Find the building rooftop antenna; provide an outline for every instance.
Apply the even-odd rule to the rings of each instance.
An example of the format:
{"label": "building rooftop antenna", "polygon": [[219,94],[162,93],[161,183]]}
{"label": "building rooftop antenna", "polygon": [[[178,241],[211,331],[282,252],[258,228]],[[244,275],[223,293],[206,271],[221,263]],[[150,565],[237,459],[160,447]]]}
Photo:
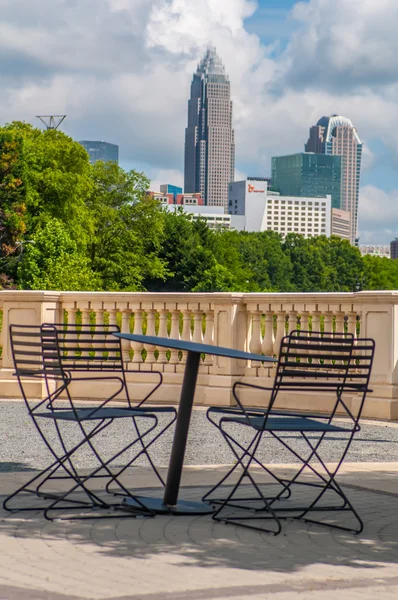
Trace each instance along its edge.
{"label": "building rooftop antenna", "polygon": [[44,125],[45,125],[47,130],[56,130],[64,120],[66,117],[66,115],[37,115],[36,118],[40,119]]}

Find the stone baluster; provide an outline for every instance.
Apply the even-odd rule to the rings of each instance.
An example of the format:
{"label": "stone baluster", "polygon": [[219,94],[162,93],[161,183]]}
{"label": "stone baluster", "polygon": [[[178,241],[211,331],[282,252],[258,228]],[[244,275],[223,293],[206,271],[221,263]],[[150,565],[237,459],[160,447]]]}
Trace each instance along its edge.
{"label": "stone baluster", "polygon": [[[63,345],[64,349],[64,352],[66,352],[69,360],[73,360],[76,351],[77,345],[77,341],[71,342],[64,341]],[[76,329],[77,323],[77,314],[79,310],[76,306],[73,308],[69,308],[67,316],[68,320],[68,325]],[[77,339],[76,333],[73,337]]]}
{"label": "stone baluster", "polygon": [[[209,310],[206,312],[205,331],[203,342],[207,345],[213,345],[214,341],[214,310]],[[204,364],[209,365],[213,364],[213,356],[208,354],[205,357]]]}
{"label": "stone baluster", "polygon": [[281,342],[283,338],[286,334],[285,325],[286,327],[286,315],[285,311],[280,310],[277,314],[277,323],[275,340],[274,345],[274,355],[278,355],[279,353]]}
{"label": "stone baluster", "polygon": [[352,334],[355,340],[358,337],[356,328],[357,322],[357,317],[356,313],[352,312],[351,311],[348,315],[347,322],[347,326],[348,333]]}
{"label": "stone baluster", "polygon": [[106,328],[105,319],[105,311],[102,307],[101,309],[96,310],[95,314],[96,316],[96,324],[99,328],[104,329]]}
{"label": "stone baluster", "polygon": [[320,323],[321,312],[317,311],[314,311],[312,314],[312,332],[317,333],[319,333],[321,328],[321,321]]}
{"label": "stone baluster", "polygon": [[[188,341],[192,340],[191,339],[191,313],[190,309],[182,309],[183,319],[183,326],[182,330],[181,339]],[[185,363],[186,359],[186,354],[184,351],[182,358],[182,363]]]}
{"label": "stone baluster", "polygon": [[98,332],[97,337],[97,339],[102,339],[105,347],[106,345],[107,338],[106,329],[107,327],[105,323],[105,311],[101,306],[101,308],[95,310],[95,317],[96,321],[95,322],[97,330],[101,331],[101,336]]}
{"label": "stone baluster", "polygon": [[77,307],[73,307],[75,308],[70,308],[68,311],[68,324],[72,326],[76,326],[77,324],[77,314],[79,310]]}
{"label": "stone baluster", "polygon": [[345,317],[344,319],[345,316],[343,312],[338,312],[336,315],[336,334],[338,334],[340,335],[344,333]]}
{"label": "stone baluster", "polygon": [[292,331],[297,329],[298,315],[297,311],[291,310],[286,317],[285,321],[286,321],[285,325],[287,334],[291,333]]}
{"label": "stone baluster", "polygon": [[[168,338],[167,323],[168,318],[168,314],[169,314],[167,309],[161,309],[157,312],[159,312],[159,325],[158,336],[164,338]],[[158,363],[163,364],[168,363],[167,354],[167,348],[159,346]]]}
{"label": "stone baluster", "polygon": [[[149,336],[156,337],[156,309],[151,308],[146,311],[147,313],[147,326],[146,335]],[[156,363],[155,353],[156,347],[151,345],[145,345],[147,353],[145,361],[146,363],[151,364]]]}
{"label": "stone baluster", "polygon": [[[303,311],[301,312],[300,321],[300,332],[308,332],[309,330],[309,311]],[[304,333],[306,334],[301,333],[301,336],[304,337],[308,335],[308,333]],[[305,354],[307,351],[303,349],[299,351]]]}
{"label": "stone baluster", "polygon": [[310,330],[309,329],[309,312],[307,311],[302,311],[300,317],[300,329],[302,332]]}
{"label": "stone baluster", "polygon": [[325,317],[324,322],[324,332],[327,333],[332,333],[333,331],[333,313],[330,311],[326,311],[324,314]]}
{"label": "stone baluster", "polygon": [[112,326],[117,324],[117,317],[118,309],[115,307],[111,307],[113,308],[108,308],[107,311],[109,315],[109,325],[113,325]]}
{"label": "stone baluster", "polygon": [[[142,335],[143,313],[143,309],[136,309],[134,312],[134,333],[138,335]],[[134,352],[133,358],[132,362],[136,364],[142,363],[142,356],[143,344],[138,342],[132,342],[131,346]]]}
{"label": "stone baluster", "polygon": [[[127,365],[131,360],[130,356],[131,344],[130,340],[121,339],[122,357],[123,362]],[[122,318],[121,329],[122,333],[130,333],[130,326],[131,310],[126,308],[122,313]]]}
{"label": "stone baluster", "polygon": [[92,339],[91,334],[89,330],[90,321],[90,317],[91,311],[89,307],[85,307],[81,309],[82,317],[82,328],[81,332],[79,336],[79,346],[86,356],[88,352],[92,349]]}
{"label": "stone baluster", "polygon": [[90,308],[86,307],[82,309],[81,308],[82,318],[82,325],[85,326],[89,326],[90,324],[90,315],[91,311]]}
{"label": "stone baluster", "polygon": [[265,330],[264,337],[262,343],[262,353],[268,356],[272,356],[274,352],[274,330],[273,313],[269,311],[265,313]]}
{"label": "stone baluster", "polygon": [[[179,320],[180,314],[179,310],[175,309],[171,311],[171,321],[170,338],[175,339],[179,339],[180,337],[179,325],[180,321]],[[171,349],[170,360],[170,364],[179,364],[180,360],[179,359],[179,352],[175,349]]]}
{"label": "stone baluster", "polygon": [[249,351],[256,354],[261,354],[262,350],[261,322],[261,318],[262,314],[261,311],[253,311],[250,316],[251,316],[251,334],[250,338]]}
{"label": "stone baluster", "polygon": [[340,336],[345,333],[345,314],[342,312],[338,312],[336,315],[336,334],[340,335]]}
{"label": "stone baluster", "polygon": [[193,312],[193,330],[192,341],[198,343],[203,343],[203,312],[200,310],[198,310]]}

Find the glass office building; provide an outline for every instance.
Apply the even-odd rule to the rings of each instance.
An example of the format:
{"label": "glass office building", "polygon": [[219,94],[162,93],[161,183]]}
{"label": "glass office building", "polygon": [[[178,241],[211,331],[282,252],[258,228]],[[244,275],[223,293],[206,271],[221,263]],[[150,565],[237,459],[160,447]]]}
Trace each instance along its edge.
{"label": "glass office building", "polygon": [[89,141],[85,140],[79,142],[86,150],[88,152],[90,159],[90,163],[93,164],[98,161],[111,162],[118,164],[119,158],[119,149],[118,145],[102,141]]}
{"label": "glass office building", "polygon": [[341,208],[342,180],[342,156],[308,153],[299,153],[291,155],[276,157],[272,157],[272,188],[283,196],[316,197],[324,197],[330,194],[332,202],[332,208]]}

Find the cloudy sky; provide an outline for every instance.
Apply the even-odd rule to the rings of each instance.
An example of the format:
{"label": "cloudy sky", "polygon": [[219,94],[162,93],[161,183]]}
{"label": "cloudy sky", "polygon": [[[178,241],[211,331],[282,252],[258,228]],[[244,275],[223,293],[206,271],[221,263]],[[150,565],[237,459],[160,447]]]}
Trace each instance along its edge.
{"label": "cloudy sky", "polygon": [[225,64],[231,80],[237,150],[237,175],[269,175],[271,155],[302,151],[309,127],[323,115],[337,113],[351,118],[365,146],[359,214],[360,243],[387,243],[398,234],[398,37],[396,31],[398,16],[397,0],[198,0],[0,0],[0,123],[17,119],[35,123],[34,114],[68,114],[62,129],[76,139],[101,139],[119,144],[121,166],[145,171],[152,180],[153,190],[162,182],[182,183],[184,133],[190,82],[197,63],[208,44],[215,45]]}

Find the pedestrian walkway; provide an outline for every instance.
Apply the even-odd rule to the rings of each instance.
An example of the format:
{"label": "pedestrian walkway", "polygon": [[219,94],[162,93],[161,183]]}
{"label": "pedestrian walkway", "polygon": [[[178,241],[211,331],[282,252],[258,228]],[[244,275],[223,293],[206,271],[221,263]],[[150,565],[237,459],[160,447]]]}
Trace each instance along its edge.
{"label": "pedestrian walkway", "polygon": [[[365,522],[365,530],[359,537],[295,521],[285,523],[281,536],[273,537],[252,531],[214,523],[210,517],[180,517],[158,516],[154,519],[122,519],[46,522],[40,513],[0,513],[0,600],[18,600],[27,598],[35,600],[223,600],[227,598],[257,600],[271,598],[278,600],[304,599],[324,600],[335,599],[337,593],[343,600],[394,599],[398,598],[398,463],[348,463],[343,467],[341,478]],[[196,499],[225,472],[226,466],[205,465],[187,467],[184,472],[182,497]],[[33,474],[28,472],[0,473],[1,492],[4,496]],[[148,469],[139,466],[132,472],[136,484],[147,493],[159,493]],[[278,468],[279,473],[293,471],[287,464]]]}

